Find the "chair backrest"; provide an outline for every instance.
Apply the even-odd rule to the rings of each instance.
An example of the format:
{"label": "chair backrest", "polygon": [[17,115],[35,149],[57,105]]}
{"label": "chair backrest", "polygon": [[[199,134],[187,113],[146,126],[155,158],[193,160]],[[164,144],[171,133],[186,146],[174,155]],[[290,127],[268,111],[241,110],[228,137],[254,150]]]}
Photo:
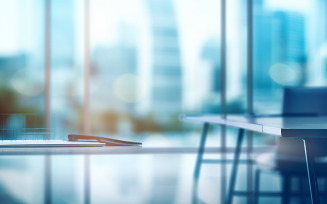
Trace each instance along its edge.
{"label": "chair backrest", "polygon": [[[327,115],[327,87],[287,87],[284,89],[283,110],[283,115],[288,116],[306,116]],[[285,155],[298,157],[304,160],[304,148],[302,140],[297,140],[286,138],[281,138],[279,143],[278,150],[278,156]],[[317,156],[322,156],[327,155],[327,141],[313,141],[312,145],[314,148],[314,154]]]}
{"label": "chair backrest", "polygon": [[284,89],[283,110],[283,114],[286,115],[327,115],[327,87],[287,87]]}

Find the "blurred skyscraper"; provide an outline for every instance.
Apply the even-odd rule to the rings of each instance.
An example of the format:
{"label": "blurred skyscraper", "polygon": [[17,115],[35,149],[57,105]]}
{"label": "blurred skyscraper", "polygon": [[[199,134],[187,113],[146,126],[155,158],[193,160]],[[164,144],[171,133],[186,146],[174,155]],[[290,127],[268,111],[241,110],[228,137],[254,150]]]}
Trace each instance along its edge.
{"label": "blurred skyscraper", "polygon": [[[256,111],[262,113],[278,113],[280,110],[280,102],[282,99],[282,86],[299,85],[303,85],[306,81],[307,62],[306,55],[305,30],[305,23],[303,14],[297,12],[286,10],[272,10],[265,8],[260,1],[254,10],[253,26],[253,68],[254,98]],[[272,104],[269,109],[266,108],[268,101]]]}
{"label": "blurred skyscraper", "polygon": [[172,114],[176,114],[181,111],[182,91],[182,81],[181,64],[179,42],[179,38],[175,13],[173,4],[171,0],[148,0],[150,16],[152,37],[152,51],[153,55],[152,76],[151,105],[152,109],[155,110],[155,114],[159,116],[162,119]]}
{"label": "blurred skyscraper", "polygon": [[0,56],[0,74],[1,78],[3,78],[0,83],[2,83],[1,84],[9,81],[10,77],[12,77],[17,70],[25,68],[26,63],[27,59],[27,56],[23,54],[19,54],[21,55]]}
{"label": "blurred skyscraper", "polygon": [[276,36],[274,36],[274,45],[276,42],[276,61],[287,62],[305,63],[305,31],[304,16],[301,14],[293,12],[278,11],[273,13],[273,17],[275,25],[274,26],[276,30]]}
{"label": "blurred skyscraper", "polygon": [[74,1],[57,0],[59,1],[51,1],[51,14],[50,18],[51,22],[51,40],[50,44],[51,48],[51,83],[50,88],[51,110],[53,115],[55,115],[54,120],[51,121],[54,128],[60,126],[66,128],[68,127],[77,130],[79,122],[79,114],[77,110],[83,103],[83,99],[81,96],[81,91],[77,88],[80,82],[80,78],[82,75],[82,68],[77,64],[76,56],[79,51],[76,41],[76,35],[81,35],[83,34],[78,34],[76,13],[79,9],[75,6],[78,4]]}
{"label": "blurred skyscraper", "polygon": [[52,10],[52,14],[51,21],[52,25],[51,30],[52,28],[51,38],[52,36],[51,42],[54,46],[51,47],[52,57],[51,55],[52,61],[52,66],[54,69],[63,68],[67,70],[67,68],[74,69],[74,58],[76,50],[75,39],[76,32],[75,5],[74,1],[59,0],[59,1],[51,1]]}
{"label": "blurred skyscraper", "polygon": [[213,39],[209,39],[204,45],[202,51],[202,55],[203,59],[210,62],[211,68],[210,72],[211,74],[211,80],[208,81],[211,83],[211,92],[220,92],[221,86],[220,81],[220,48],[219,43],[217,40]]}
{"label": "blurred skyscraper", "polygon": [[[135,75],[137,70],[137,51],[135,45],[128,40],[125,33],[133,33],[125,25],[121,27],[119,32],[121,37],[116,45],[105,47],[107,46],[97,47],[94,51],[92,61],[92,67],[91,71],[92,81],[95,90],[92,96],[92,106],[94,111],[102,110],[124,112],[133,111],[134,103],[125,103],[126,101],[121,100],[115,91],[115,83],[123,77],[129,74]],[[135,87],[129,87],[131,86],[127,80],[126,83],[120,87],[120,90],[125,91],[138,91],[133,89]]]}
{"label": "blurred skyscraper", "polygon": [[205,61],[208,62],[210,71],[209,72],[208,81],[205,83],[210,83],[210,90],[206,90],[209,94],[205,100],[204,104],[203,102],[202,112],[209,113],[215,113],[219,112],[220,108],[220,102],[219,104],[220,99],[219,95],[221,91],[221,83],[220,76],[221,78],[220,53],[220,45],[217,39],[208,39],[204,45],[203,44],[202,52],[202,56]]}
{"label": "blurred skyscraper", "polygon": [[319,85],[323,84],[327,86],[327,79],[326,81],[327,73],[327,0],[315,0],[311,2],[313,3],[312,9],[310,13],[310,17],[311,21],[310,23],[311,27],[309,27],[308,32],[309,36],[308,40],[313,46],[309,48],[313,50],[310,57],[313,62],[313,66],[309,67],[310,69],[308,73],[310,84]]}
{"label": "blurred skyscraper", "polygon": [[272,89],[272,81],[269,75],[269,69],[272,64],[272,53],[273,47],[272,49],[273,30],[272,32],[273,27],[273,23],[272,14],[260,11],[257,11],[254,16],[253,41],[253,46],[254,68],[254,83],[256,87],[263,89]]}
{"label": "blurred skyscraper", "polygon": [[[304,28],[305,30],[304,18],[301,14],[287,11],[278,11],[256,10],[254,17],[254,36],[253,40],[254,52],[254,82],[256,87],[267,93],[267,89],[270,90],[278,87],[281,85],[299,85],[304,83],[304,69],[306,65],[305,50],[305,35]],[[301,73],[298,78],[294,81],[285,82],[285,84],[279,84],[272,80],[271,72],[272,66],[277,64],[282,64],[293,69],[301,69],[296,71]],[[285,77],[281,75],[284,73],[282,71],[280,77]]]}
{"label": "blurred skyscraper", "polygon": [[[327,50],[327,1],[323,0],[320,0],[319,5],[320,9],[322,10],[320,13],[320,18],[318,17],[319,21],[320,19],[319,26],[320,24],[319,28],[322,29],[322,39],[324,46],[325,49],[323,50]],[[327,79],[327,51],[324,51],[322,62],[324,71],[324,78],[327,82],[326,77]]]}

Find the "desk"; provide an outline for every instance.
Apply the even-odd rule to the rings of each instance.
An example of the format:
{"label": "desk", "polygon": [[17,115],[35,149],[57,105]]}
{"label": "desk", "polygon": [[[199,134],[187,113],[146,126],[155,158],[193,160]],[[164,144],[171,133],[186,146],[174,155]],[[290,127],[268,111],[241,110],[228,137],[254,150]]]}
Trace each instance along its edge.
{"label": "desk", "polygon": [[[258,117],[239,115],[228,115],[225,117],[217,115],[189,116],[185,115],[180,118],[187,120],[203,122],[205,123],[204,133],[201,135],[206,136],[207,126],[209,123],[214,124],[230,126],[238,128],[240,129],[235,150],[234,159],[231,176],[229,192],[235,184],[235,181],[240,153],[241,144],[243,139],[244,130],[246,130],[275,135],[277,136],[286,137],[297,139],[301,139],[303,141],[307,166],[308,177],[310,189],[311,199],[313,204],[317,204],[320,203],[316,174],[315,172],[314,159],[311,146],[311,140],[314,138],[327,138],[327,117],[272,117]],[[227,198],[227,203],[231,203],[231,199]]]}
{"label": "desk", "polygon": [[[192,172],[189,170],[193,168],[197,147],[155,147],[150,143],[145,142],[144,148],[131,147],[102,147],[96,148],[90,147],[78,148],[5,148],[0,154],[0,203],[85,203],[191,203]],[[218,149],[208,148],[208,154],[219,153]],[[3,199],[4,195],[18,200],[17,202]],[[215,198],[209,198],[208,202],[215,203]],[[51,164],[46,167],[48,156]],[[189,135],[181,135],[181,140]],[[89,157],[88,167],[85,157]],[[216,178],[217,183],[220,178]],[[88,198],[89,202],[85,202]]]}

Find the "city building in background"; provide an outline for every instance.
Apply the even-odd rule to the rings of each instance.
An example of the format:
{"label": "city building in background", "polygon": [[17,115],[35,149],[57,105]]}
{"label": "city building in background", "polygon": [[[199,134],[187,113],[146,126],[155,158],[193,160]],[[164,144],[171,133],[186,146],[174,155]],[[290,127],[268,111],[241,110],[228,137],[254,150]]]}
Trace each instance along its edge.
{"label": "city building in background", "polygon": [[183,92],[182,81],[182,74],[179,36],[174,5],[172,0],[159,0],[155,1],[147,0],[150,16],[152,40],[152,60],[151,79],[152,83],[151,92],[151,107],[156,110],[157,120],[171,120],[171,116],[176,116],[181,109]]}
{"label": "city building in background", "polygon": [[[308,81],[306,74],[307,70],[306,46],[305,37],[305,21],[304,14],[294,11],[274,10],[265,8],[260,1],[255,8],[254,17],[254,35],[253,39],[254,59],[254,70],[253,81],[255,89],[254,90],[255,104],[256,111],[264,113],[276,113],[280,112],[280,104],[276,102],[282,100],[281,90],[283,86],[304,86]],[[270,111],[265,108],[268,102],[267,98],[271,99],[272,104]]]}
{"label": "city building in background", "polygon": [[[245,113],[249,105],[253,106],[255,114],[281,113],[282,90],[286,86],[327,86],[327,0],[226,0],[226,53],[221,53],[221,0],[0,0],[0,138],[5,139],[44,139],[48,135],[53,139],[67,139],[67,133],[83,133],[85,106],[89,103],[89,124],[92,135],[142,142],[145,147],[160,152],[158,147],[182,149],[168,154],[135,154],[71,156],[55,155],[48,164],[48,156],[37,155],[32,158],[15,156],[1,158],[0,203],[6,195],[13,195],[5,199],[14,203],[42,203],[47,183],[44,166],[48,165],[52,203],[87,203],[83,196],[88,189],[93,203],[100,203],[104,200],[113,203],[190,203],[190,199],[185,199],[191,191],[193,174],[190,170],[194,167],[194,154],[183,154],[192,151],[198,146],[201,124],[180,122],[180,114],[216,114],[221,112],[222,79],[226,79],[226,113]],[[199,193],[204,195],[203,203],[219,203],[220,194],[216,187],[217,180],[225,179],[219,166],[215,166],[213,172],[203,167],[202,172],[208,176],[199,183],[210,187]],[[253,39],[253,87],[248,86],[248,35],[247,2],[253,2]],[[274,138],[253,133],[253,149],[274,143]],[[221,136],[219,126],[210,128],[207,145],[216,148],[211,152],[216,152],[219,144],[216,137]],[[226,144],[229,150],[235,143],[234,128],[226,128]],[[46,97],[49,93],[50,99],[51,130],[46,129]],[[24,132],[26,128],[41,128],[47,131],[32,137]],[[226,56],[226,75],[222,77],[221,54]],[[50,88],[46,88],[46,68],[50,69]],[[46,51],[49,47],[51,66],[46,67]],[[246,172],[242,163],[239,177],[245,178]],[[253,92],[253,104],[248,104],[247,95]],[[272,189],[281,181],[276,179]],[[245,184],[243,179],[240,183],[241,190]],[[86,89],[86,77],[90,80]],[[91,61],[85,65],[87,57]],[[88,162],[90,173],[86,170]],[[90,74],[85,70],[90,67]]]}
{"label": "city building in background", "polygon": [[[195,1],[177,0],[137,0],[131,1],[91,0],[89,7],[79,0],[51,1],[50,17],[51,45],[51,113],[55,118],[52,122],[53,127],[65,129],[69,132],[79,132],[83,130],[84,89],[85,13],[87,9],[90,13],[90,40],[90,124],[92,132],[104,135],[122,133],[129,135],[157,132],[179,132],[185,130],[179,121],[179,113],[220,113],[221,68],[220,63],[220,20],[219,1],[207,0],[201,3]],[[325,16],[327,4],[322,0],[311,1],[307,0],[296,3],[277,0],[256,0],[253,4],[254,13],[253,20],[253,81],[254,105],[256,113],[280,112],[281,89],[285,86],[326,85],[327,62]],[[0,102],[2,112],[25,112],[44,113],[45,69],[45,1],[31,0],[0,1],[0,11],[1,19],[11,19],[10,24],[0,20],[0,55],[1,99],[10,103]],[[246,83],[246,4],[238,0],[227,1],[227,108],[228,112],[244,112],[246,105],[245,101]],[[268,103],[270,108],[266,109]]]}

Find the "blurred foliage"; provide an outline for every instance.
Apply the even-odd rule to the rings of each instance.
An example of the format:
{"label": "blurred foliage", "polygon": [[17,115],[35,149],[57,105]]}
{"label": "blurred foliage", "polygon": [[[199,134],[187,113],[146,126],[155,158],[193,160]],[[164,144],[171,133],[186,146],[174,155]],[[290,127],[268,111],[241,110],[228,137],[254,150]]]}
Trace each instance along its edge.
{"label": "blurred foliage", "polygon": [[[172,116],[168,123],[164,123],[159,124],[154,115],[150,114],[140,117],[136,117],[135,115],[110,111],[106,111],[108,112],[94,113],[92,114],[91,121],[92,129],[92,133],[106,133],[115,134],[121,132],[120,125],[128,125],[123,127],[127,132],[129,131],[134,133],[151,132],[174,131],[183,131],[183,126],[179,119],[179,115]],[[83,131],[83,121],[79,119],[79,131]]]}
{"label": "blurred foliage", "polygon": [[14,90],[13,89],[6,86],[0,86],[0,112],[1,114],[12,113],[38,113],[42,110],[37,109],[33,107],[29,107],[25,105],[24,106],[19,103],[24,101],[24,98]]}
{"label": "blurred foliage", "polygon": [[17,102],[18,102],[18,97],[16,93],[12,90],[6,87],[0,87],[0,113],[11,113],[20,112],[22,111]]}
{"label": "blurred foliage", "polygon": [[[7,126],[7,122],[11,118],[16,117],[13,119],[18,120],[24,120],[25,122],[25,127],[28,128],[38,128],[45,127],[45,118],[44,114],[40,114],[34,115],[34,113],[38,113],[41,111],[34,108],[33,108],[20,105],[19,101],[20,102],[23,100],[18,93],[13,90],[12,88],[5,86],[0,86],[0,113],[1,115],[0,119],[0,123],[1,127],[3,127]],[[20,113],[29,114],[33,114],[31,115],[26,116],[20,115],[15,115]],[[9,115],[12,114],[14,115]]]}
{"label": "blurred foliage", "polygon": [[133,129],[135,133],[148,132],[158,132],[162,131],[163,128],[158,124],[154,121],[156,121],[153,115],[150,114],[144,117],[137,118],[134,116],[129,116],[130,120],[133,125]]}

